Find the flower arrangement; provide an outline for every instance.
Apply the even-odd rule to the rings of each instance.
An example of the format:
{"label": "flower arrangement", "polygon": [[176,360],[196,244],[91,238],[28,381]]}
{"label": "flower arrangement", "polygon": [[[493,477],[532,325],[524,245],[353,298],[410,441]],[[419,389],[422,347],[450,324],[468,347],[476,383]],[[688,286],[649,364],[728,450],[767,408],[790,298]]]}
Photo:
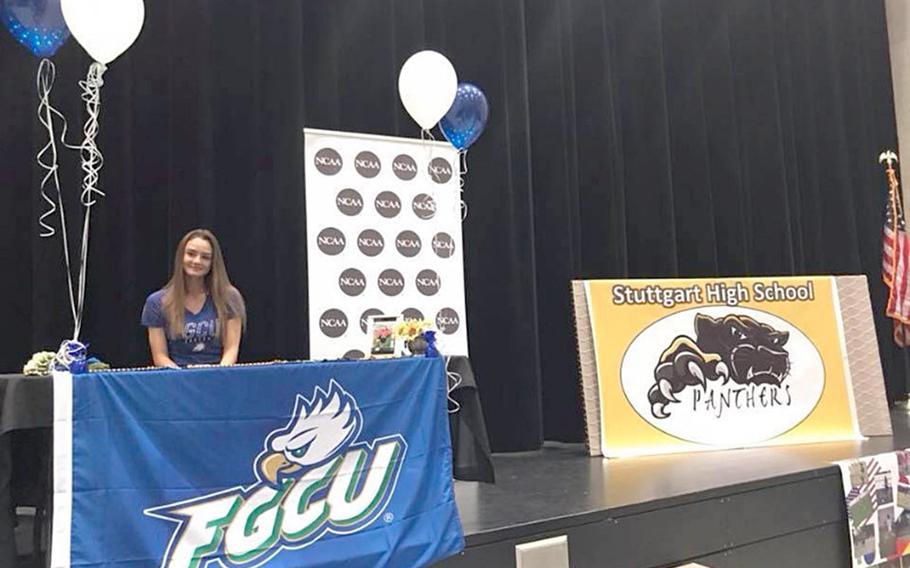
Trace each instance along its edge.
{"label": "flower arrangement", "polygon": [[33,376],[41,376],[50,374],[50,366],[56,355],[56,353],[49,351],[40,351],[33,354],[29,361],[23,366],[23,374]]}
{"label": "flower arrangement", "polygon": [[80,344],[78,349],[69,351],[70,366],[66,366],[60,363],[61,358],[59,352],[41,351],[34,353],[29,360],[23,367],[23,374],[29,376],[48,376],[55,370],[68,370],[76,374],[94,371],[110,370],[110,365],[94,357],[85,358],[85,347]]}
{"label": "flower arrangement", "polygon": [[432,322],[428,320],[409,319],[396,323],[394,331],[396,337],[409,341],[414,339],[433,326]]}
{"label": "flower arrangement", "polygon": [[435,346],[435,331],[432,330],[433,322],[429,320],[419,320],[413,319],[402,321],[396,324],[394,332],[395,336],[404,340],[406,346],[409,352],[413,355],[424,355],[430,357],[439,356]]}

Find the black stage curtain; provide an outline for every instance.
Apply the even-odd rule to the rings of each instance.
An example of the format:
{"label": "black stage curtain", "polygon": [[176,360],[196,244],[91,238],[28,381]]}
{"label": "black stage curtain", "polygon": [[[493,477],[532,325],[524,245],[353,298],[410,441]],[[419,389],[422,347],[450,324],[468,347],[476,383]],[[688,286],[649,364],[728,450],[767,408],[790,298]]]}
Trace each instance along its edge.
{"label": "black stage curtain", "polygon": [[[85,333],[93,353],[118,366],[147,363],[146,338],[138,320],[144,297],[166,281],[176,241],[190,227],[210,226],[222,239],[232,277],[249,302],[250,321],[241,357],[243,361],[307,356],[306,263],[302,130],[304,126],[416,137],[419,131],[397,101],[397,72],[408,55],[425,47],[440,50],[452,60],[461,77],[483,87],[493,109],[486,133],[469,153],[465,255],[471,354],[495,450],[534,450],[544,439],[581,440],[582,430],[569,290],[571,278],[858,273],[868,274],[890,397],[905,394],[905,357],[893,347],[880,277],[881,234],[885,181],[876,156],[896,143],[885,15],[882,0],[265,0],[148,0],[146,25],[138,41],[105,75],[100,145],[106,158],[100,185],[108,194],[94,211]],[[59,242],[37,238],[39,172],[33,157],[44,142],[35,115],[35,60],[5,33],[0,36],[2,185],[1,369],[15,370],[38,348],[52,348],[70,331]],[[89,62],[72,39],[54,58],[59,68],[54,100],[71,120],[71,137],[82,117],[76,84]],[[73,239],[78,232],[75,199],[80,178],[74,156],[63,161]]]}

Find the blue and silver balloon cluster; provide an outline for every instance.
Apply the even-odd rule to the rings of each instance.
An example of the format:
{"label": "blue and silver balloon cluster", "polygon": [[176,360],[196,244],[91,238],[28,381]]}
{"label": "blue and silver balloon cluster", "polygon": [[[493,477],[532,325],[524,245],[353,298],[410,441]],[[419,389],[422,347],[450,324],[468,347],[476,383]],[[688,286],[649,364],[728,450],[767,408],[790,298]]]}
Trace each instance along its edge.
{"label": "blue and silver balloon cluster", "polygon": [[42,58],[51,57],[70,38],[70,32],[65,22],[59,0],[0,0],[0,19],[16,40],[28,49],[34,55]]}

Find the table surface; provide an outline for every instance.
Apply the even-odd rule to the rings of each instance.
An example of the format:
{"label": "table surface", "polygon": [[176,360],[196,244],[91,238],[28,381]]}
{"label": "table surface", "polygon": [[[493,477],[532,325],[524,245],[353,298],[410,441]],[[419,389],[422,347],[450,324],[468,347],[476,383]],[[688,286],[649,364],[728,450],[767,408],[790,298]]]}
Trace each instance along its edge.
{"label": "table surface", "polygon": [[[489,443],[473,370],[467,357],[446,357],[446,368],[449,391],[450,428],[453,448],[453,474],[456,479],[475,481],[494,482],[494,475]],[[0,435],[19,430],[51,428],[53,424],[53,378],[49,376],[29,376],[18,374],[0,375]]]}

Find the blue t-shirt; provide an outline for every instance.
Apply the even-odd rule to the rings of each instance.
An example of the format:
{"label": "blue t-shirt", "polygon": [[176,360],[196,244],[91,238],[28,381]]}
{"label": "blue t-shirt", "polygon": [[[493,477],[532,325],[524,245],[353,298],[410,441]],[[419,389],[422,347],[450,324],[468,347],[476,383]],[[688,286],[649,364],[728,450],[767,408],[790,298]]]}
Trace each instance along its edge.
{"label": "blue t-shirt", "polygon": [[147,298],[142,312],[141,321],[142,325],[148,327],[163,328],[167,337],[168,356],[179,366],[198,364],[216,364],[220,362],[222,354],[222,345],[216,309],[211,298],[208,294],[202,308],[197,314],[185,309],[185,323],[183,337],[170,337],[166,316],[162,307],[163,289],[153,293]]}

